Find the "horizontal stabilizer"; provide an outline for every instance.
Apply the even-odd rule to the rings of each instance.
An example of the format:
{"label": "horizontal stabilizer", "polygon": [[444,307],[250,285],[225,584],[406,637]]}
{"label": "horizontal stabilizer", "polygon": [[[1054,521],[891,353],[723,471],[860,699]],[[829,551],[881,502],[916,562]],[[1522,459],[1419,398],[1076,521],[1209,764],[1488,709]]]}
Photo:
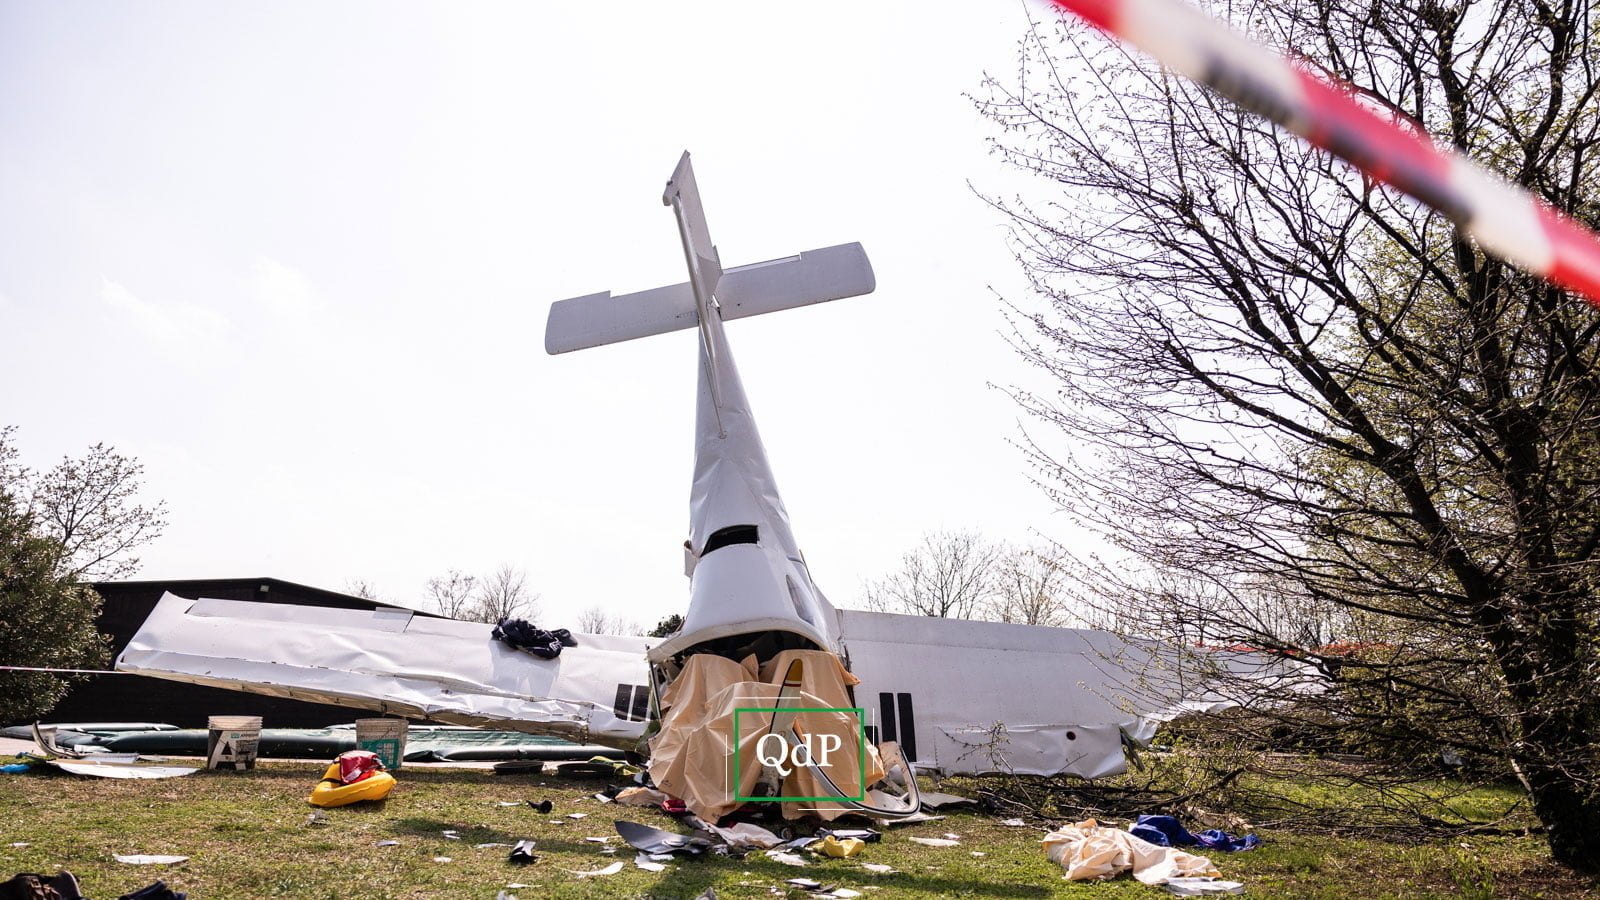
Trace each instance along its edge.
{"label": "horizontal stabilizer", "polygon": [[[794,256],[724,270],[716,287],[716,298],[724,321],[870,293],[876,287],[871,265],[860,242],[806,251]],[[620,342],[697,326],[695,299],[689,281],[678,284],[614,297],[608,291],[552,303],[547,323],[545,339],[546,352],[554,354]]]}

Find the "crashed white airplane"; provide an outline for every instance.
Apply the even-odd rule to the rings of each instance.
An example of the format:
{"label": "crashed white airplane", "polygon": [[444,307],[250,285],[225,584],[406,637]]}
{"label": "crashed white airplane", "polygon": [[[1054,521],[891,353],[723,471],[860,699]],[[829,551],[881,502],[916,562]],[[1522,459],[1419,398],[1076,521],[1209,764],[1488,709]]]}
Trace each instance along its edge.
{"label": "crashed white airplane", "polygon": [[700,336],[696,452],[686,556],[691,598],[681,631],[665,639],[582,634],[555,659],[539,659],[490,638],[490,626],[385,610],[362,612],[166,595],[117,660],[118,671],[460,724],[488,725],[634,749],[660,711],[657,698],[692,653],[766,661],[784,650],[822,650],[837,654],[860,683],[852,689],[870,744],[894,744],[916,768],[951,773],[1006,772],[1102,777],[1124,771],[1124,743],[1148,741],[1159,722],[1185,710],[1225,705],[1173,651],[1096,631],[944,619],[835,609],[817,588],[792,532],[724,332],[724,321],[867,293],[876,285],[862,246],[846,244],[724,270],[708,233],[686,152],[663,198],[675,211],[690,273],[689,282],[620,297],[600,293],[552,304],[545,348],[555,354],[697,326]]}

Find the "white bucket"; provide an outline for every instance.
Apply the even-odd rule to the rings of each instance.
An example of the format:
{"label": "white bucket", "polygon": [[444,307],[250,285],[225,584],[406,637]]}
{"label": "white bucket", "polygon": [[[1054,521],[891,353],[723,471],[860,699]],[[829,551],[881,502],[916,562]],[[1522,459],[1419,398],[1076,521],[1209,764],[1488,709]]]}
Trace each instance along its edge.
{"label": "white bucket", "polygon": [[260,716],[210,716],[208,722],[207,769],[250,770],[255,768],[262,720]]}
{"label": "white bucket", "polygon": [[393,718],[365,718],[354,721],[357,748],[375,753],[388,770],[400,769],[404,756],[408,726],[408,720]]}

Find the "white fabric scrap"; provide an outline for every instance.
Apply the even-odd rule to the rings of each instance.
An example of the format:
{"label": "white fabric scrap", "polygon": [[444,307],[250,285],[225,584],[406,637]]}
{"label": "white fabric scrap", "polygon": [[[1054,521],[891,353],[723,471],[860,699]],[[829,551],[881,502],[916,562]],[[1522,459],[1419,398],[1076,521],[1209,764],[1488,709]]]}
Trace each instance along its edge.
{"label": "white fabric scrap", "polygon": [[1129,870],[1139,882],[1150,885],[1161,885],[1176,877],[1209,876],[1214,877],[1220,874],[1208,858],[1153,844],[1118,829],[1100,826],[1094,819],[1063,827],[1045,837],[1043,843],[1048,858],[1062,867],[1067,880],[1108,879]]}
{"label": "white fabric scrap", "polygon": [[123,863],[137,865],[177,864],[187,861],[190,857],[177,855],[157,855],[134,854],[130,855],[113,855],[116,860]]}
{"label": "white fabric scrap", "polygon": [[769,858],[784,864],[794,866],[804,866],[808,865],[806,860],[794,854],[782,851],[774,850],[768,850],[765,855]]}

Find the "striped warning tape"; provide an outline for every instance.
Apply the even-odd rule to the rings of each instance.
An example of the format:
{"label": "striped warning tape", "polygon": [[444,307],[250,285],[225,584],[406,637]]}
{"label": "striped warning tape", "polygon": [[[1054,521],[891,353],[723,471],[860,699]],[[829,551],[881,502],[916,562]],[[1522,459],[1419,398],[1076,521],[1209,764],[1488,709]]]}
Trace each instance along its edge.
{"label": "striped warning tape", "polygon": [[1146,53],[1165,66],[1208,87],[1354,165],[1357,169],[1414,197],[1444,215],[1487,252],[1600,304],[1600,236],[1458,153],[1439,146],[1411,122],[1384,117],[1355,101],[1353,88],[1308,72],[1181,0],[1054,0],[1055,4]]}

